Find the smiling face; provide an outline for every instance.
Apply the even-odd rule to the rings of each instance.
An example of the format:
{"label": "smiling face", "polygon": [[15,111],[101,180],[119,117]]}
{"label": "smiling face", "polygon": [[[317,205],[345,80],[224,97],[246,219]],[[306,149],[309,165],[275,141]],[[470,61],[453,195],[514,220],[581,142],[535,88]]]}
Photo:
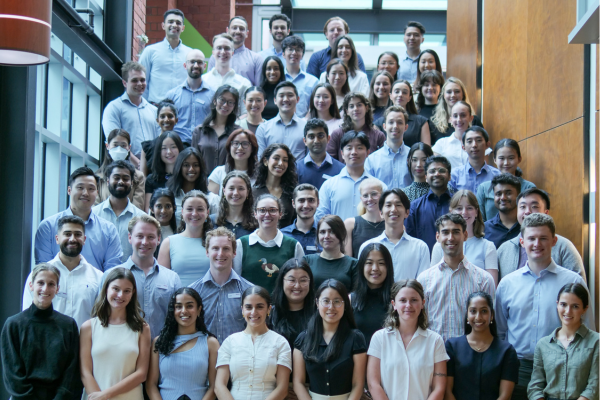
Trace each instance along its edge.
{"label": "smiling face", "polygon": [[412,90],[405,82],[400,82],[393,85],[392,91],[390,95],[391,100],[393,101],[394,105],[399,106],[406,108],[407,103],[409,102],[412,97]]}
{"label": "smiling face", "polygon": [[270,307],[264,298],[257,294],[252,294],[245,297],[242,307],[242,314],[248,325],[250,327],[258,328],[266,324],[266,320],[268,315],[270,311]]}
{"label": "smiling face", "polygon": [[192,154],[185,159],[182,164],[181,171],[182,178],[186,181],[191,182],[195,182],[200,176],[201,170],[200,163],[197,157]]}
{"label": "smiling face", "polygon": [[422,181],[425,180],[426,174],[425,165],[427,158],[427,156],[425,152],[421,150],[417,150],[413,152],[410,161],[410,166],[413,177],[416,180]]}
{"label": "smiling face", "polygon": [[268,82],[273,85],[278,83],[281,77],[282,71],[280,70],[279,63],[278,63],[273,59],[272,59],[267,62],[265,74],[266,77]]}
{"label": "smiling face", "polygon": [[296,109],[297,102],[299,101],[299,98],[292,87],[281,87],[277,92],[275,99],[275,103],[281,113],[294,113]]}
{"label": "smiling face", "polygon": [[184,23],[183,19],[180,15],[172,14],[168,14],[162,24],[162,28],[165,32],[168,39],[177,40],[181,37],[180,36],[184,29]]}
{"label": "smiling face", "polygon": [[382,71],[384,70],[388,72],[394,77],[395,77],[398,71],[399,67],[399,66],[396,60],[393,56],[385,54],[380,57],[379,62],[377,67],[377,71]]}
{"label": "smiling face", "polygon": [[137,258],[139,260],[145,260],[152,259],[156,249],[160,243],[160,230],[153,224],[141,221],[140,220],[133,228],[132,232],[128,234],[129,242],[131,244],[133,251],[133,258]]}
{"label": "smiling face", "polygon": [[291,33],[286,20],[274,20],[271,24],[271,28],[270,30],[273,40],[277,42],[281,42]]}
{"label": "smiling face", "polygon": [[461,215],[465,220],[467,222],[467,226],[473,226],[474,223],[478,215],[478,208],[470,204],[469,199],[464,195],[460,200],[459,204],[455,208],[449,211],[453,213]]}
{"label": "smiling face", "polygon": [[259,225],[259,229],[271,229],[277,227],[278,223],[282,216],[282,213],[277,202],[271,198],[264,198],[257,203],[255,211],[255,217]]}
{"label": "smiling face", "polygon": [[518,206],[517,216],[519,223],[522,224],[525,217],[531,214],[536,213],[541,213],[548,214],[549,210],[546,208],[546,204],[543,198],[537,194],[532,194],[523,197],[518,201],[517,208]]}
{"label": "smiling face", "polygon": [[153,211],[154,216],[162,226],[168,226],[174,213],[174,209],[171,200],[167,197],[160,197],[156,202],[152,208],[152,213]]}
{"label": "smiling face", "polygon": [[232,140],[230,148],[230,153],[233,159],[240,161],[249,159],[252,153],[252,145],[246,133],[240,133]]}
{"label": "smiling face", "polygon": [[97,195],[97,187],[95,178],[92,176],[78,176],[67,189],[67,192],[70,197],[70,202],[73,208],[84,210],[90,209],[95,202]]}
{"label": "smiling face", "polygon": [[432,81],[428,81],[424,83],[421,89],[421,93],[424,97],[426,104],[437,104],[441,88],[440,85]]}
{"label": "smiling face", "polygon": [[319,243],[323,248],[325,250],[329,252],[335,252],[340,250],[340,240],[333,231],[329,224],[325,222],[321,222],[319,226],[318,235],[318,239]]}
{"label": "smiling face", "polygon": [[403,226],[404,224],[404,220],[409,216],[409,211],[404,206],[400,197],[393,193],[388,195],[385,199],[381,213],[386,225],[392,227]]}
{"label": "smiling face", "polygon": [[387,276],[387,266],[384,258],[381,252],[376,250],[372,250],[368,255],[364,265],[363,272],[365,278],[367,282],[368,287],[372,289],[380,288],[383,284]]}
{"label": "smiling face", "polygon": [[461,86],[456,83],[449,82],[445,85],[444,92],[444,98],[450,110],[455,105],[457,101],[463,101],[464,97],[463,92]]}
{"label": "smiling face", "polygon": [[492,320],[493,320],[492,315],[493,311],[490,307],[486,299],[482,297],[475,297],[470,300],[468,307],[467,314],[467,320],[469,324],[474,332],[485,332],[489,330],[489,326]]}
{"label": "smiling face", "polygon": [[389,98],[391,86],[391,83],[388,77],[384,75],[380,75],[376,77],[373,88],[373,91],[376,97],[381,100],[387,100]]}
{"label": "smiling face", "polygon": [[284,52],[283,51],[283,56],[286,61],[286,66],[288,70],[292,69],[293,70],[299,68],[302,58],[304,54],[304,50],[300,47],[294,46],[287,46]]}
{"label": "smiling face", "polygon": [[172,131],[178,121],[178,119],[173,111],[170,107],[163,107],[160,111],[157,120],[156,120],[160,127],[162,132],[168,131]]}
{"label": "smiling face", "polygon": [[563,327],[579,327],[582,322],[582,316],[588,310],[584,306],[582,300],[578,296],[573,293],[567,293],[563,292],[557,302],[557,310],[559,318],[561,321]]}
{"label": "smiling face", "polygon": [[236,100],[232,93],[228,92],[223,92],[215,101],[216,110],[219,115],[226,117],[234,111],[236,107]]}
{"label": "smiling face", "polygon": [[294,206],[298,219],[304,220],[308,220],[314,217],[316,211],[319,204],[319,199],[315,191],[311,190],[301,190],[297,192],[296,196],[292,202],[293,207]]}
{"label": "smiling face", "polygon": [[162,162],[166,165],[174,165],[175,162],[179,154],[179,150],[173,139],[168,137],[162,142],[161,151],[161,158]]}
{"label": "smiling face", "polygon": [[232,42],[226,38],[220,37],[215,40],[213,44],[213,54],[215,58],[216,63],[222,64],[228,64],[231,59],[233,55],[233,42]]}
{"label": "smiling face", "polygon": [[228,26],[227,31],[233,38],[235,47],[238,47],[242,45],[248,36],[248,27],[245,21],[238,18],[234,18],[230,23],[229,28]]}
{"label": "smiling face", "polygon": [[260,117],[263,111],[266,104],[266,101],[263,94],[258,91],[253,91],[246,94],[244,101],[245,107],[249,115],[254,115],[252,116]]}
{"label": "smiling face", "polygon": [[[347,74],[345,68],[341,65],[337,64],[332,66],[329,71],[327,78],[328,82],[339,92],[346,82],[347,80]],[[337,93],[340,94],[342,93]]]}
{"label": "smiling face", "polygon": [[204,199],[197,197],[188,198],[182,206],[182,218],[186,225],[186,229],[189,228],[201,228],[206,220],[208,216],[208,206]]}
{"label": "smiling face", "polygon": [[500,212],[504,213],[508,213],[514,210],[517,206],[517,199],[518,193],[517,189],[513,186],[508,184],[498,184],[493,187],[494,195],[494,205]]}
{"label": "smiling face", "polygon": [[332,98],[330,93],[325,87],[320,87],[315,93],[313,104],[316,109],[321,112],[328,111],[331,104]]}
{"label": "smiling face", "polygon": [[111,282],[108,286],[106,296],[111,309],[118,310],[125,309],[131,300],[135,289],[133,283],[126,279],[116,279]]}
{"label": "smiling face", "polygon": [[352,139],[342,150],[342,156],[345,162],[348,167],[352,167],[363,166],[368,155],[368,150],[366,146],[358,139]]}
{"label": "smiling face", "polygon": [[213,236],[207,246],[207,255],[210,262],[210,266],[218,271],[227,271],[231,269],[233,264],[233,259],[236,253],[233,249],[232,242],[228,236]]}
{"label": "smiling face", "polygon": [[366,211],[376,212],[379,211],[379,201],[381,194],[381,187],[377,185],[371,184],[365,184],[360,187],[360,191],[361,201]]}
{"label": "smiling face", "polygon": [[503,173],[509,173],[515,175],[518,166],[522,160],[515,149],[506,146],[497,150],[494,160],[496,164],[498,169]]}
{"label": "smiling face", "polygon": [[108,180],[108,188],[110,193],[113,198],[119,199],[123,199],[127,197],[131,191],[132,187],[132,178],[129,170],[125,168],[113,168]]}
{"label": "smiling face", "polygon": [[337,290],[331,288],[327,288],[322,291],[318,299],[317,298],[318,311],[324,322],[330,324],[338,324],[344,314],[344,300],[348,301],[348,299],[343,299]]}
{"label": "smiling face", "polygon": [[368,109],[365,103],[361,99],[357,97],[352,97],[348,103],[348,113],[356,128],[362,128]]}
{"label": "smiling face", "polygon": [[455,104],[452,108],[451,118],[451,122],[456,132],[462,135],[470,126],[473,119],[470,109],[466,105],[458,103],[460,104]]}
{"label": "smiling face", "polygon": [[289,157],[287,153],[284,149],[276,149],[270,156],[268,160],[263,161],[264,165],[268,167],[268,172],[274,176],[280,178],[284,175],[288,167]]}
{"label": "smiling face", "polygon": [[404,34],[404,41],[408,50],[419,50],[422,43],[423,43],[424,39],[423,35],[420,30],[416,27],[408,27]]}
{"label": "smiling face", "polygon": [[542,264],[546,263],[550,263],[552,247],[556,244],[557,238],[547,226],[540,226],[536,227],[527,227],[520,238],[520,242],[527,254],[528,260],[534,262]]}
{"label": "smiling face", "polygon": [[443,190],[447,185],[450,179],[450,172],[444,164],[437,162],[433,162],[428,166],[426,176],[426,180],[429,185],[433,188],[439,190]]}
{"label": "smiling face", "polygon": [[415,289],[408,287],[403,287],[392,301],[393,308],[398,314],[401,322],[412,323],[417,323],[420,314],[423,309],[425,304],[424,300]]}
{"label": "smiling face", "polygon": [[436,69],[436,62],[434,56],[430,53],[423,53],[420,58],[419,65],[419,69],[421,73],[427,70],[432,70]]}
{"label": "smiling face", "polygon": [[130,70],[128,74],[128,81],[122,80],[123,84],[129,97],[138,97],[142,96],[146,88],[147,84],[146,79],[146,75],[144,71]]}
{"label": "smiling face", "polygon": [[345,62],[347,63],[350,59],[352,55],[352,48],[348,40],[347,39],[343,39],[339,41],[337,48],[337,56]]}
{"label": "smiling face", "polygon": [[393,112],[389,112],[387,116],[383,125],[384,130],[387,134],[388,141],[394,144],[398,145],[403,143],[403,135],[407,128],[407,122],[403,113],[394,111]]}
{"label": "smiling face", "polygon": [[248,197],[249,188],[247,186],[245,181],[241,178],[237,177],[234,177],[229,179],[223,189],[223,192],[227,201],[229,205],[234,206],[242,206]]}
{"label": "smiling face", "polygon": [[436,239],[441,246],[444,254],[450,257],[458,257],[463,254],[463,243],[467,240],[468,232],[463,230],[462,226],[449,220],[445,220],[436,233]]}
{"label": "smiling face", "polygon": [[195,299],[190,295],[186,293],[183,293],[176,296],[174,308],[174,317],[176,321],[180,328],[191,328],[195,327],[197,319],[199,318],[202,308],[197,304]]}
{"label": "smiling face", "polygon": [[206,65],[205,61],[205,57],[203,53],[199,50],[192,50],[187,54],[184,66],[187,70],[188,76],[192,79],[197,79],[201,76],[204,71]]}
{"label": "smiling face", "polygon": [[302,305],[309,291],[311,283],[309,275],[305,270],[297,268],[289,271],[283,278],[283,290],[289,304]]}
{"label": "smiling face", "polygon": [[61,253],[68,257],[77,257],[81,252],[86,239],[83,227],[81,225],[73,223],[65,223],[57,234],[56,237],[56,243],[59,244]]}
{"label": "smiling face", "polygon": [[53,299],[59,290],[59,284],[58,277],[50,271],[42,271],[37,273],[33,281],[29,282],[29,287],[32,292],[33,302],[38,309],[46,309],[51,306]]}
{"label": "smiling face", "polygon": [[329,22],[326,28],[326,37],[329,42],[329,46],[332,47],[338,37],[347,34],[345,27],[342,21],[338,20],[333,20]]}

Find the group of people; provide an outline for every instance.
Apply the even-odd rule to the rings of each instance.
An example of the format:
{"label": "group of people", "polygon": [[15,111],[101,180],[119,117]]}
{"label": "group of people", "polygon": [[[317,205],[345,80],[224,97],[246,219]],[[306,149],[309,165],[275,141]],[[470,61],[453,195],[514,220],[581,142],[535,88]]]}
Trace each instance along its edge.
{"label": "group of people", "polygon": [[303,39],[290,34],[290,18],[279,13],[269,20],[274,46],[257,54],[243,46],[249,29],[242,16],[231,19],[225,33],[215,36],[207,70],[203,52],[185,47],[180,39],[184,18],[178,9],[164,13],[165,41],[146,47],[139,62],[127,62],[122,69],[125,93],[106,107],[102,122],[106,138],[106,152],[100,169],[78,168],[68,177],[69,208],[40,222],[34,245],[36,266],[26,280],[22,312],[6,320],[0,340],[5,387],[14,399],[108,399],[299,400],[552,399],[598,399],[598,340],[582,258],[568,239],[558,235],[550,214],[550,195],[522,177],[520,144],[504,138],[492,147],[488,133],[472,110],[464,85],[457,78],[444,78],[437,53],[420,49],[425,28],[416,21],[405,26],[406,58],[385,51],[370,82],[345,22],[337,16],[327,21],[323,30],[331,46],[313,54],[305,68]]}

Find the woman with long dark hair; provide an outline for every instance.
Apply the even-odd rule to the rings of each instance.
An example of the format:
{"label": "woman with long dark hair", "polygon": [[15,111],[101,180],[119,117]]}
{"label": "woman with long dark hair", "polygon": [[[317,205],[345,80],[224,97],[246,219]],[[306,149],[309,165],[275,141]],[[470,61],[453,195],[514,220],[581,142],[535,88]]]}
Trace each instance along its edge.
{"label": "woman with long dark hair", "polygon": [[309,107],[308,119],[317,118],[323,120],[327,125],[330,133],[341,126],[342,120],[339,111],[339,107],[336,100],[336,93],[334,87],[326,82],[324,83],[318,83],[312,90]]}
{"label": "woman with long dark hair", "polygon": [[264,122],[266,122],[262,115],[267,102],[267,95],[263,88],[258,86],[251,86],[243,94],[243,102],[246,110],[245,119],[243,115],[237,122],[237,123],[242,129],[247,130],[255,134],[259,125]]}
{"label": "woman with long dark hair", "polygon": [[223,181],[223,191],[220,202],[218,214],[211,214],[210,217],[213,224],[218,227],[225,227],[230,230],[236,235],[236,240],[253,232],[258,226],[253,214],[253,208],[254,201],[250,179],[244,172],[236,171],[232,171],[227,174]]}
{"label": "woman with long dark hair", "polygon": [[92,311],[92,318],[81,326],[80,341],[81,378],[85,388],[86,398],[90,400],[99,399],[116,399],[143,400],[142,383],[146,380],[151,346],[150,328],[143,318],[143,312],[138,302],[135,277],[128,268],[118,267],[107,271],[102,287]]}
{"label": "woman with long dark hair", "polygon": [[240,97],[237,89],[229,85],[222,85],[216,91],[210,105],[211,112],[207,116],[202,124],[194,129],[192,136],[191,146],[197,148],[204,158],[206,165],[206,175],[208,176],[217,166],[224,165],[226,159],[227,153],[225,149],[225,145],[230,134],[235,130],[240,128],[236,123]]}
{"label": "woman with long dark hair", "polygon": [[392,285],[391,302],[385,322],[384,328],[373,333],[368,352],[367,381],[373,400],[412,400],[417,399],[440,400],[444,398],[446,383],[446,362],[449,358],[445,351],[444,342],[440,335],[427,328],[428,324],[423,287],[416,279],[400,280]]}
{"label": "woman with long dark hair", "polygon": [[[306,330],[300,334],[296,340],[293,358],[294,362],[293,377],[294,390],[299,400],[324,400],[330,398],[349,400],[359,400],[363,394],[367,356],[366,352],[367,348],[363,334],[357,329],[347,290],[344,284],[334,279],[328,279],[319,286],[316,292],[316,302],[318,310],[308,322]],[[308,391],[305,386],[307,379],[311,383]]]}
{"label": "woman with long dark hair", "polygon": [[253,187],[253,195],[255,199],[264,194],[270,194],[280,199],[283,205],[283,215],[279,223],[279,227],[285,227],[289,225],[294,221],[296,214],[292,202],[294,189],[298,183],[298,179],[296,169],[296,161],[294,156],[288,147],[284,144],[275,143],[268,146],[263,153],[258,167],[256,181]]}
{"label": "woman with long dark hair", "polygon": [[234,171],[245,172],[254,184],[256,175],[258,144],[255,135],[248,130],[240,129],[236,129],[229,137],[225,145],[227,153],[226,164],[215,168],[208,178],[208,190],[217,195],[221,196],[221,188],[223,180],[228,173]]}
{"label": "woman with long dark hair", "polygon": [[371,81],[369,93],[369,100],[372,107],[373,120],[376,120],[382,117],[386,109],[393,104],[390,97],[391,90],[394,79],[387,71],[383,70],[375,73],[372,78]]}
{"label": "woman with long dark hair", "polygon": [[432,70],[436,70],[443,75],[441,63],[438,55],[435,51],[430,49],[426,49],[421,52],[417,60],[417,73],[415,81],[413,83],[413,89],[416,94],[420,93],[420,83],[421,74],[426,71]]}
{"label": "woman with long dark hair", "polygon": [[[173,101],[169,99],[163,99],[157,106],[157,117],[156,121],[161,130],[161,134],[165,132],[172,131],[174,132],[174,128],[178,121],[178,111]],[[156,146],[156,141],[158,139],[149,140],[141,142],[142,151],[140,161],[140,170],[146,177],[153,172],[153,166],[154,150]],[[177,135],[180,135],[176,132]]]}
{"label": "woman with long dark hair", "polygon": [[[366,74],[359,69],[358,64],[358,59],[356,49],[353,41],[350,36],[342,35],[336,39],[331,49],[331,54],[344,62],[348,68],[347,78],[350,91],[363,93],[364,95],[368,95],[369,91],[369,80]],[[319,76],[319,81],[323,83],[327,82],[327,72],[325,71]]]}
{"label": "woman with long dark hair", "polygon": [[487,292],[476,292],[469,295],[467,302],[467,310],[464,327],[465,335],[448,339],[445,345],[447,353],[450,358],[447,364],[448,377],[446,387],[446,400],[469,400],[473,399],[490,400],[509,400],[518,379],[519,362],[516,351],[510,343],[498,338],[494,315],[493,299]]}
{"label": "woman with long dark hair", "polygon": [[275,87],[281,82],[285,81],[285,69],[282,62],[278,56],[269,56],[265,58],[262,66],[262,70],[260,87],[266,92],[266,104],[262,113],[263,118],[268,120],[273,118],[277,115],[279,111],[275,103]]}
{"label": "woman with long dark hair", "polygon": [[[417,107],[420,115],[428,119],[431,119],[439,100],[441,89],[445,81],[443,76],[438,70],[428,70],[421,74],[419,82],[420,92],[417,98]],[[432,124],[430,124],[430,130],[432,133],[432,142],[435,142],[436,137],[433,132],[432,128]]]}
{"label": "woman with long dark hair", "polygon": [[203,303],[197,291],[192,288],[181,287],[170,297],[165,324],[158,337],[154,339],[146,388],[150,400],[174,400],[182,398],[204,400],[215,400],[214,388],[216,373],[216,365],[219,343],[215,336],[209,332],[205,324]]}
{"label": "woman with long dark hair", "polygon": [[394,279],[393,261],[389,250],[383,245],[379,243],[371,243],[364,248],[359,258],[356,270],[357,276],[351,296],[351,302],[358,328],[364,335],[368,346],[374,333],[383,327],[391,299],[390,295]]}
{"label": "woman with long dark hair", "polygon": [[351,92],[348,79],[349,73],[349,69],[345,62],[338,58],[332,58],[328,64],[326,70],[326,82],[331,84],[336,93],[336,102],[338,106],[342,105],[345,95]]}
{"label": "woman with long dark hair", "polygon": [[[247,323],[246,328],[241,332],[235,333],[226,338],[218,352],[217,371],[215,390],[217,397],[221,400],[282,400],[288,395],[288,383],[292,365],[290,348],[285,338],[267,327],[267,320],[271,311],[271,300],[268,290],[259,286],[252,286],[244,291],[241,299],[243,316]],[[228,383],[231,377],[231,389],[228,389]]]}
{"label": "woman with long dark hair", "polygon": [[391,51],[386,51],[381,54],[378,58],[377,67],[377,71],[381,71],[384,70],[388,72],[394,79],[398,79],[398,74],[400,67],[400,63],[399,58],[397,54]]}
{"label": "woman with long dark hair", "polygon": [[163,133],[156,139],[152,161],[152,173],[147,176],[145,187],[145,204],[143,210],[145,211],[149,210],[150,199],[154,190],[161,188],[165,188],[167,181],[172,177],[174,166],[179,154],[185,148],[178,134],[172,131],[168,131]]}
{"label": "woman with long dark hair", "polygon": [[420,142],[416,142],[410,149],[407,159],[407,165],[413,179],[413,184],[401,189],[406,194],[410,201],[412,201],[428,193],[429,189],[429,185],[426,181],[426,176],[425,165],[427,158],[433,156],[433,151],[430,145]]}
{"label": "woman with long dark hair", "polygon": [[[161,224],[161,242],[163,241],[177,232],[176,220],[175,213],[177,208],[174,194],[169,189],[163,188],[155,190],[150,200],[150,215],[156,219]],[[160,243],[156,250],[155,257],[158,257],[160,247]]]}

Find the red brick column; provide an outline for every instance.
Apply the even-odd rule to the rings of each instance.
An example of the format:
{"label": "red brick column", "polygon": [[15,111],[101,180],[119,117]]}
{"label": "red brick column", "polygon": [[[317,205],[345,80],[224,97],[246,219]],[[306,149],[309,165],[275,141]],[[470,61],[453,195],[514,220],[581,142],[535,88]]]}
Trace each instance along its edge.
{"label": "red brick column", "polygon": [[137,62],[138,56],[143,48],[140,44],[140,42],[137,36],[145,34],[146,30],[146,0],[134,0],[133,5],[133,14],[132,29],[133,34],[132,41],[132,60]]}

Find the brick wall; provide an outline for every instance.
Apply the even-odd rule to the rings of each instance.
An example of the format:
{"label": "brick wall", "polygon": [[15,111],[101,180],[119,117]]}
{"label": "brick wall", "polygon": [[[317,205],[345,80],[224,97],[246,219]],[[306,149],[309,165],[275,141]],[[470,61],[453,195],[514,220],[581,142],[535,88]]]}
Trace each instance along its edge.
{"label": "brick wall", "polygon": [[137,37],[139,35],[145,34],[146,30],[146,0],[134,0],[133,5],[133,20],[132,55],[132,60],[137,62],[138,58],[138,54],[140,54],[143,48],[140,44],[140,42]]}

